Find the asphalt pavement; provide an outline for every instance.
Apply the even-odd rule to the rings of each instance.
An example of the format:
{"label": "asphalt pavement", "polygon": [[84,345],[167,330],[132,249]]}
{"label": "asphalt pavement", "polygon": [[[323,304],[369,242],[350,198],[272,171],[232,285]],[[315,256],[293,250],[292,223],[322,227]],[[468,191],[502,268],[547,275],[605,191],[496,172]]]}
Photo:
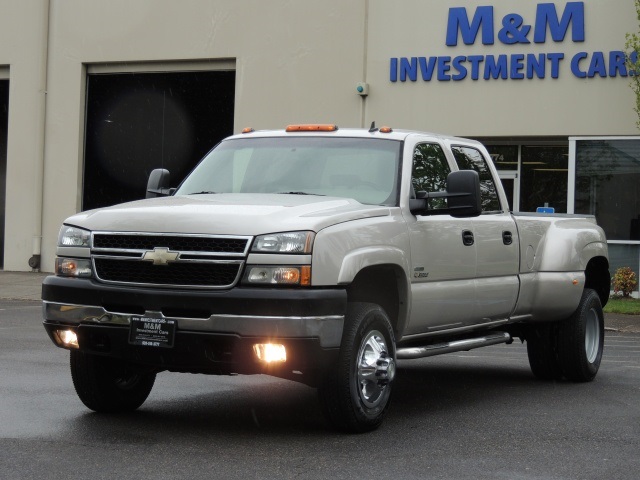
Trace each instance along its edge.
{"label": "asphalt pavement", "polygon": [[[51,273],[33,272],[12,272],[0,270],[0,299],[7,300],[33,300],[37,301],[41,299],[41,285],[44,278]],[[605,314],[605,328],[609,331],[628,333],[640,333],[640,316],[635,315]]]}
{"label": "asphalt pavement", "polygon": [[407,480],[638,480],[640,469],[640,335],[607,331],[605,353],[597,378],[593,382],[541,381],[534,378],[529,366],[525,344],[516,342],[422,359],[399,361],[391,408],[381,428],[365,435],[345,435],[332,431],[324,421],[316,390],[305,385],[262,375],[214,376],[159,372],[150,396],[137,412],[111,415],[90,412],[77,398],[69,370],[69,353],[53,345],[42,327],[40,301],[0,300],[0,478],[4,480],[110,480],[114,479],[165,480],[331,479],[389,478]]}

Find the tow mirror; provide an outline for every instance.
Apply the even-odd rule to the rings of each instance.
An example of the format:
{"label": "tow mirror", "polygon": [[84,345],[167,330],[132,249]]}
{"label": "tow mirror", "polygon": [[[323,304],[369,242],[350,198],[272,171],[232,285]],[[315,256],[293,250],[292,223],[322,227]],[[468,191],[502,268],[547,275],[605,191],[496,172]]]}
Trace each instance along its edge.
{"label": "tow mirror", "polygon": [[148,180],[146,194],[146,198],[152,198],[171,195],[175,189],[170,188],[170,172],[165,169],[154,169],[151,173]]}
{"label": "tow mirror", "polygon": [[[417,215],[442,215],[446,214],[456,217],[471,217],[480,215],[481,211],[481,202],[479,176],[477,172],[472,170],[463,170],[450,173],[447,178],[447,187],[445,192],[426,192],[422,191],[416,192],[416,198],[410,200],[409,208],[411,212]],[[428,206],[428,200],[434,198],[447,198],[447,208],[429,210]]]}
{"label": "tow mirror", "polygon": [[448,209],[453,217],[472,217],[480,215],[482,211],[479,176],[477,172],[473,170],[461,170],[449,174],[447,178],[447,194]]}

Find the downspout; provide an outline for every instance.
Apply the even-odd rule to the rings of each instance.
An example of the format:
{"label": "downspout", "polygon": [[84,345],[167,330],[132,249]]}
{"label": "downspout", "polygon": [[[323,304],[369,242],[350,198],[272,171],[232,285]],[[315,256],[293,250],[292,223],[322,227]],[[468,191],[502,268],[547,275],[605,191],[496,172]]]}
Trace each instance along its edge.
{"label": "downspout", "polygon": [[[369,13],[369,0],[365,0],[364,25],[363,54],[363,63],[362,82],[367,83],[368,57]],[[361,128],[365,128],[366,116],[367,95],[361,97],[362,100],[361,105]]]}
{"label": "downspout", "polygon": [[35,213],[32,243],[32,255],[28,262],[33,271],[40,271],[41,259],[43,211],[44,207],[43,202],[44,179],[46,136],[46,101],[47,95],[49,38],[50,16],[50,0],[42,0],[43,12],[42,18],[40,67],[38,93],[38,107],[39,121],[37,125],[36,140],[36,157],[34,167],[34,195]]}

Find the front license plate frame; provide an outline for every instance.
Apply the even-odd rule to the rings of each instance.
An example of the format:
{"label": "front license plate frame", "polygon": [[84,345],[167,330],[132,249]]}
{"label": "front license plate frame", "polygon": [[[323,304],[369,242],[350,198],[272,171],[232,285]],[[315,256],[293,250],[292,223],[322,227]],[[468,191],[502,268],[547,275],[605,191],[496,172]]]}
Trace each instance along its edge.
{"label": "front license plate frame", "polygon": [[175,340],[176,321],[172,319],[137,316],[131,316],[130,320],[129,343],[133,345],[158,348],[173,348]]}

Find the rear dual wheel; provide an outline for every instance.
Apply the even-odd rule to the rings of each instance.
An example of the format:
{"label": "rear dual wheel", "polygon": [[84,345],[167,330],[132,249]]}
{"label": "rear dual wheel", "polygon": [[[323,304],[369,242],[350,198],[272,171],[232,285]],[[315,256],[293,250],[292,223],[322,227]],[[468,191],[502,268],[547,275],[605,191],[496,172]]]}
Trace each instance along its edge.
{"label": "rear dual wheel", "polygon": [[527,348],[530,365],[535,376],[544,380],[552,380],[559,379],[563,376],[569,380],[579,382],[586,382],[594,379],[598,371],[602,357],[604,342],[604,316],[600,300],[596,292],[591,289],[585,289],[577,309],[569,318],[561,322],[539,325],[532,328],[527,337]]}
{"label": "rear dual wheel", "polygon": [[596,292],[590,289],[585,289],[578,308],[570,318],[560,324],[558,335],[558,356],[564,376],[571,381],[584,382],[593,380],[598,372],[602,357],[604,342],[604,316],[600,300]]}

